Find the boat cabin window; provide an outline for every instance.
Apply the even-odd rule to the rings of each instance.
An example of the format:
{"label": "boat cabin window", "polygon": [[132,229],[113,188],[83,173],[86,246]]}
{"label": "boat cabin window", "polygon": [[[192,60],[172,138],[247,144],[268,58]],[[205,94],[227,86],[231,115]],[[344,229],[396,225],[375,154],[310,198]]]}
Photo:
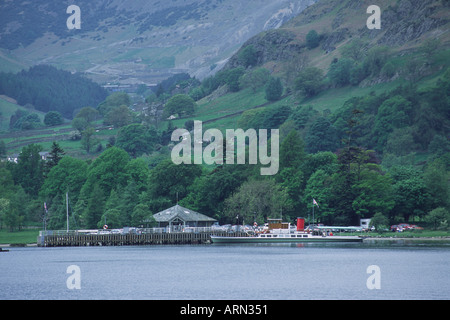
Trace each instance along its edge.
{"label": "boat cabin window", "polygon": [[307,238],[309,236],[307,235],[303,235],[304,238]]}

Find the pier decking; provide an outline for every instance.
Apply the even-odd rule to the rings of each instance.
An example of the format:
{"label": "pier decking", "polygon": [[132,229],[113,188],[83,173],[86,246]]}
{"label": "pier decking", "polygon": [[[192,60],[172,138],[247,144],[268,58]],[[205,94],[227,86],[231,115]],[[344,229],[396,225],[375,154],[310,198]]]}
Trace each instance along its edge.
{"label": "pier decking", "polygon": [[46,231],[39,234],[37,241],[38,246],[50,247],[73,246],[111,246],[134,245],[159,245],[182,244],[203,244],[210,243],[211,239],[211,235],[222,236],[247,236],[246,232],[235,232],[231,233],[224,231],[211,231],[189,232],[168,232],[130,233],[125,234],[113,233],[97,233],[72,231],[68,232],[56,231]]}

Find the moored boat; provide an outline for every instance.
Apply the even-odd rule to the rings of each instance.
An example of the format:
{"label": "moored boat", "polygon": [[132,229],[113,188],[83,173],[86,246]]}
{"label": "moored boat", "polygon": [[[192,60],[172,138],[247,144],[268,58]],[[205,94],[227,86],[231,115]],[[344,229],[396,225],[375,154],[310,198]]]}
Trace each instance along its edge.
{"label": "moored boat", "polygon": [[346,236],[314,235],[306,233],[301,234],[299,233],[297,234],[259,234],[255,236],[240,237],[214,236],[212,234],[211,239],[212,243],[279,243],[302,242],[362,242],[364,238],[357,236]]}
{"label": "moored boat", "polygon": [[323,229],[305,231],[304,226],[304,218],[297,218],[297,226],[296,230],[292,230],[289,223],[283,223],[278,219],[270,219],[268,226],[268,231],[257,233],[246,236],[217,236],[211,235],[211,242],[214,243],[285,243],[308,242],[362,242],[363,238],[359,236],[351,236],[333,235],[333,233]]}

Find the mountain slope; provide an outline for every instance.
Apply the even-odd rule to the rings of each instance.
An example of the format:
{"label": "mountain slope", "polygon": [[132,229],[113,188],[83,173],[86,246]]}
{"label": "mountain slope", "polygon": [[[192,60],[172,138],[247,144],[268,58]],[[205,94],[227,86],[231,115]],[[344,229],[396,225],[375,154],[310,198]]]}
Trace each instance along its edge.
{"label": "mountain slope", "polygon": [[35,1],[23,2],[1,2],[0,7],[0,46],[14,56],[30,65],[46,63],[71,71],[85,72],[97,82],[140,83],[156,83],[173,73],[188,72],[199,77],[209,74],[226,59],[247,39],[260,31],[278,27],[284,22],[296,15],[316,0],[305,0],[294,2],[283,0],[234,1],[230,0],[191,0],[157,1],[130,0],[126,1],[112,0],[91,1],[81,0],[76,3],[81,9],[81,29],[68,30],[66,26],[66,8],[70,3],[66,1],[49,0],[44,3]]}
{"label": "mountain slope", "polygon": [[[230,114],[226,125],[259,128],[280,128],[280,132],[288,132],[292,129],[298,130],[305,142],[307,151],[313,153],[320,151],[337,151],[350,141],[363,148],[376,151],[378,159],[389,165],[422,163],[450,151],[450,118],[449,107],[450,89],[450,9],[447,1],[427,0],[423,1],[415,0],[380,1],[381,15],[381,30],[369,30],[365,24],[369,16],[366,11],[370,1],[345,0],[320,0],[278,29],[263,32],[249,39],[229,60],[222,73],[245,69],[243,78],[265,69],[273,77],[281,77],[285,89],[283,99],[274,103],[258,103],[240,107],[240,114]],[[210,98],[200,100],[196,117],[201,118],[209,109],[226,101],[235,93],[223,94],[212,94]],[[283,106],[289,106],[285,122],[266,127],[266,119],[275,112],[284,112]],[[251,91],[244,85],[239,93],[242,100],[251,101]],[[222,128],[223,117],[218,117],[216,123],[209,118],[208,126]],[[313,30],[317,32],[315,45],[307,41],[309,35]],[[253,95],[255,102],[263,94],[261,86]],[[249,59],[244,59],[249,52],[253,54],[251,61],[255,61],[251,66],[245,65]]]}
{"label": "mountain slope", "polygon": [[[258,52],[258,65],[271,64],[278,64],[276,70],[281,70],[281,64],[289,64],[294,58],[298,68],[311,65],[316,66],[326,71],[331,62],[342,55],[342,49],[356,39],[362,39],[364,46],[360,49],[364,51],[377,46],[386,46],[393,52],[405,54],[422,46],[425,40],[431,38],[437,38],[440,42],[440,48],[448,48],[450,43],[450,10],[448,1],[434,0],[401,0],[395,1],[385,0],[376,2],[381,10],[381,29],[367,29],[366,22],[370,15],[365,12],[372,1],[349,0],[345,1],[330,0],[328,1],[319,1],[305,10],[278,29],[260,33],[243,44],[242,48],[252,44]],[[320,45],[315,50],[307,50],[306,37],[311,30],[315,30],[321,36]],[[232,68],[239,65],[239,52],[229,60],[226,68]]]}

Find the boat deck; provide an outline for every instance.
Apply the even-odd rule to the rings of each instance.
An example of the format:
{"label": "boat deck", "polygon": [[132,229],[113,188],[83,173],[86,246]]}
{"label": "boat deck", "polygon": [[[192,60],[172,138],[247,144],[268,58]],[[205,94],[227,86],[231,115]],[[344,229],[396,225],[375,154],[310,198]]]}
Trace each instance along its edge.
{"label": "boat deck", "polygon": [[314,235],[303,233],[297,234],[261,234],[257,236],[239,237],[229,237],[211,236],[212,243],[272,243],[279,242],[277,243],[286,242],[362,242],[364,238],[357,236],[326,236]]}

